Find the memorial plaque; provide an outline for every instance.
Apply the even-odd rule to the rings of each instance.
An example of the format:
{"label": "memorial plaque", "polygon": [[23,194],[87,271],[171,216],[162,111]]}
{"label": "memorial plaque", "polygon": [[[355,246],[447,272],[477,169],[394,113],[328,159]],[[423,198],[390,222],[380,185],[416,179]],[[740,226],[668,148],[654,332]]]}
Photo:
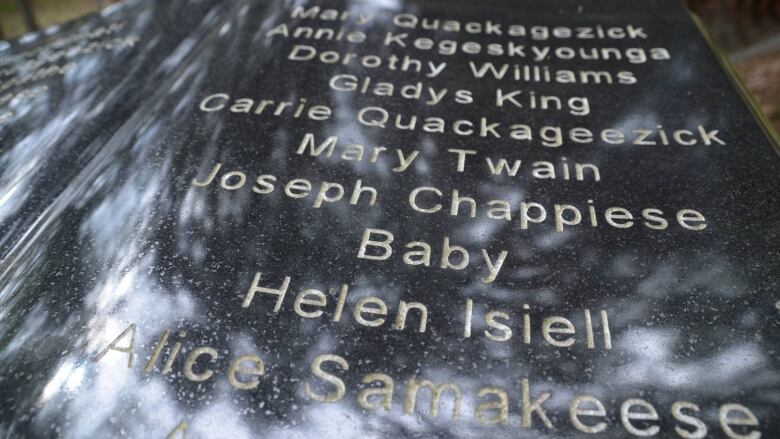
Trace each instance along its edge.
{"label": "memorial plaque", "polygon": [[[778,278],[780,166],[777,142],[683,6],[674,1],[343,1],[297,2],[236,0],[232,2],[135,2],[43,36],[15,40],[3,51],[0,108],[0,216],[0,432],[9,437],[309,438],[316,437],[567,438],[571,437],[768,438],[780,436],[780,294]],[[20,81],[17,68],[54,42],[122,22],[122,38],[137,35],[136,47],[75,55],[66,74]],[[108,36],[96,36],[85,44],[106,48]]]}

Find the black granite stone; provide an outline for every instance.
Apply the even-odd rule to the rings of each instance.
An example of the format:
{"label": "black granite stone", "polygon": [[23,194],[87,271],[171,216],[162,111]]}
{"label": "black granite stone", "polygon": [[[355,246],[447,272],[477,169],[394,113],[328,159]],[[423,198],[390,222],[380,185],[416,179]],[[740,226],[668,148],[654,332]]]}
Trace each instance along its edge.
{"label": "black granite stone", "polygon": [[[780,435],[780,297],[778,293],[780,161],[775,145],[686,12],[678,2],[462,1],[299,2],[305,12],[316,6],[350,12],[345,22],[295,17],[289,1],[134,1],[44,34],[11,42],[0,51],[0,69],[14,69],[70,37],[67,47],[87,47],[76,35],[122,22],[119,38],[138,37],[131,46],[70,53],[67,72],[8,86],[25,72],[4,70],[0,93],[22,93],[0,104],[0,430],[7,437],[619,437],[771,438]],[[509,63],[508,75],[536,65],[555,71],[606,71],[613,82],[565,83],[544,80],[474,79],[468,63]],[[401,28],[397,16],[481,23],[480,33]],[[347,30],[341,42],[267,35],[282,24]],[[353,76],[358,84],[389,82],[396,86],[392,97],[334,89],[328,83],[350,84]],[[568,59],[565,49],[614,48],[622,59]],[[523,46],[515,56],[475,54],[465,42]],[[562,97],[562,110],[531,108],[530,93]],[[338,62],[294,61],[289,55],[298,44],[298,55],[336,51]],[[457,53],[428,49],[414,38],[458,42]],[[430,263],[410,266],[403,253],[424,248],[431,246]],[[360,252],[363,237],[382,239],[392,232],[392,256],[377,244]],[[520,163],[516,176],[492,174],[501,159]],[[523,107],[494,105],[497,88],[514,95]],[[474,218],[467,199],[450,215],[452,191],[475,200]],[[533,140],[512,139],[512,125],[529,126]],[[470,256],[464,269],[457,249],[446,264],[444,247],[462,247]],[[390,117],[386,129],[361,122],[381,115],[380,106]],[[309,152],[335,136],[333,156]],[[443,118],[444,132],[424,128],[425,118]],[[484,253],[494,265],[504,250],[507,256],[493,280]],[[405,34],[406,49],[386,41],[386,33]],[[636,38],[598,37],[615,26]],[[526,25],[528,36],[507,36],[510,24]],[[591,38],[559,38],[561,25]],[[453,150],[471,150],[462,173]],[[403,125],[417,115],[415,130],[393,128],[396,114]],[[652,48],[666,48],[671,59],[651,60]],[[554,164],[556,179],[543,178],[543,160]],[[500,23],[502,35],[485,35],[486,22]],[[423,381],[442,386],[437,405]],[[575,163],[596,165],[599,181],[588,166],[577,180]],[[279,288],[289,280],[284,297],[251,287]],[[449,91],[433,106],[424,98],[445,88]],[[507,396],[507,423],[500,421],[501,394]],[[366,42],[347,41],[349,31],[365,32]],[[408,200],[417,188],[419,208],[438,212],[415,211]],[[411,307],[400,329],[401,302]],[[493,218],[507,205],[511,220]]]}

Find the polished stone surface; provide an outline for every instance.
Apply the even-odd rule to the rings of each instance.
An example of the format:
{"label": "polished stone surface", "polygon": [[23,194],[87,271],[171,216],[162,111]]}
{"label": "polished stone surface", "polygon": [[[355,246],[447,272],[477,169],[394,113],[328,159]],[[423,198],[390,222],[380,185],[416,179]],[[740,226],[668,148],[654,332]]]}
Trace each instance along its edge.
{"label": "polished stone surface", "polygon": [[[780,435],[780,227],[778,223],[780,161],[776,151],[689,18],[676,2],[523,2],[353,1],[317,3],[351,13],[343,23],[292,17],[288,1],[129,2],[102,14],[0,47],[0,367],[0,432],[7,437],[512,437],[688,437],[775,437]],[[472,79],[468,61],[533,65],[529,59],[384,46],[385,32],[442,40],[523,44],[529,57],[533,47],[616,47],[622,60],[549,60],[538,63],[560,70],[630,71],[637,83],[604,85]],[[647,41],[497,36],[402,28],[391,20],[398,13],[468,22],[579,27],[631,25],[648,33]],[[568,97],[588,97],[587,112],[579,100],[561,111],[493,106],[496,88]],[[281,23],[366,32],[367,42],[300,40],[266,36]],[[392,97],[329,88],[335,74],[397,85]],[[295,44],[356,54],[347,64],[289,60]],[[364,107],[383,107],[391,116],[387,129],[360,122],[357,113]],[[650,129],[656,146],[597,139],[610,128],[634,140]],[[368,229],[375,241],[392,232],[393,255],[382,261],[380,245],[359,249]],[[631,227],[612,226],[605,217],[607,207],[624,207],[635,217]],[[307,133],[319,144],[337,136],[333,157],[309,155]],[[430,244],[429,266],[406,264],[403,253]],[[409,308],[404,328],[398,328],[399,303],[422,303],[428,314],[423,332],[419,308]],[[423,380],[444,385],[437,410],[431,410],[429,389],[412,390]],[[500,158],[522,161],[516,176],[490,174]],[[470,252],[464,269],[456,249],[448,265],[441,260],[445,240]],[[671,60],[644,60],[632,48],[668,48]],[[43,78],[19,79],[36,70],[43,52],[57,60]],[[457,215],[449,215],[452,192],[476,200],[473,219],[466,200]],[[395,114],[421,118],[415,130],[392,128]],[[554,163],[557,179],[543,179],[532,172],[541,160]],[[399,97],[400,87],[420,82],[423,100]],[[528,124],[534,140],[511,139],[510,125]],[[421,128],[425,117],[445,118],[444,134]],[[575,226],[571,208],[555,222],[554,205],[573,205],[583,217]],[[473,121],[476,133],[464,136],[451,123],[458,119]],[[290,277],[285,296],[275,311],[278,295],[249,287],[279,288]],[[425,104],[429,88],[449,90],[437,105]],[[576,143],[575,126],[594,131],[594,142]],[[578,182],[575,163],[597,165],[599,182],[586,169]],[[475,150],[459,173],[455,150]],[[404,55],[421,61],[420,73],[402,68]],[[350,204],[357,183],[377,191],[376,204],[366,189]],[[473,105],[456,101],[458,89],[472,91]],[[483,116],[502,138],[479,132]],[[499,408],[503,390],[509,401],[506,424]],[[598,398],[605,414],[589,399],[576,409],[576,396]],[[417,202],[427,213],[411,208],[409,194],[419,187]],[[512,220],[496,219],[498,206],[507,206]],[[507,255],[493,280],[490,271],[504,250]],[[559,143],[544,126],[563,128]],[[570,168],[570,179],[563,179],[562,157]],[[558,321],[544,330],[543,319],[555,316]],[[615,215],[611,222],[625,226],[629,220]],[[274,101],[257,114],[261,100]],[[572,323],[574,335],[559,332]],[[520,221],[525,205],[530,222]],[[364,122],[380,113],[369,109]]]}

